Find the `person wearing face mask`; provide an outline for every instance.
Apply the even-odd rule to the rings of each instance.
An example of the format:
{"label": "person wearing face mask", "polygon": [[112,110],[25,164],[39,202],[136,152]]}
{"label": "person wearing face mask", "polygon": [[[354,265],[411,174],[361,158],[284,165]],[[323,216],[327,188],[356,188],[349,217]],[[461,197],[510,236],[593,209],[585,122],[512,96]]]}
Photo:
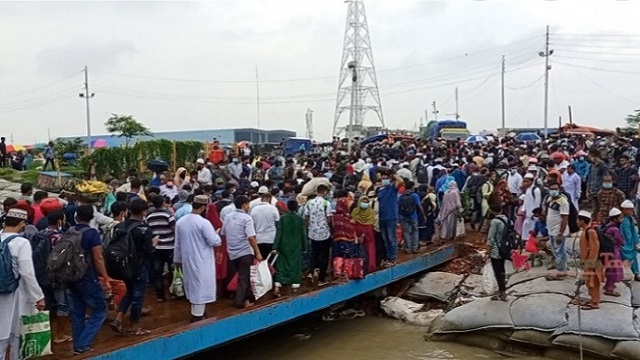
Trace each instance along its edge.
{"label": "person wearing face mask", "polygon": [[[36,309],[42,311],[45,307],[44,295],[36,279],[33,267],[32,254],[30,248],[29,240],[19,235],[27,223],[28,213],[21,209],[9,209],[5,218],[5,226],[0,235],[0,255],[8,254],[11,260],[8,267],[0,268],[3,281],[2,286],[7,293],[0,295],[0,345],[0,358],[5,359],[6,352],[10,347],[11,360],[18,360],[20,352],[19,340],[20,332],[20,316],[25,315],[33,315]],[[13,281],[7,283],[5,279],[12,279]],[[8,270],[12,273],[3,273]]]}
{"label": "person wearing face mask", "polygon": [[598,203],[598,212],[594,214],[594,220],[599,221],[607,220],[609,212],[612,208],[617,207],[625,200],[625,194],[614,186],[613,179],[611,175],[608,174],[603,176],[601,188],[596,194]]}
{"label": "person wearing face mask", "polygon": [[202,186],[207,185],[212,185],[213,183],[213,177],[211,171],[207,168],[205,166],[205,161],[202,159],[197,159],[196,161],[197,173],[197,183]]}
{"label": "person wearing face mask", "polygon": [[178,188],[177,188],[172,180],[167,180],[166,183],[160,186],[160,194],[158,194],[162,196],[166,196],[171,200],[173,200],[178,194]]}
{"label": "person wearing face mask", "polygon": [[238,181],[240,180],[243,170],[243,169],[242,165],[237,157],[233,157],[231,164],[228,165],[228,169],[232,178]]}
{"label": "person wearing face mask", "polygon": [[377,195],[379,203],[379,224],[385,245],[386,249],[387,260],[384,264],[385,268],[395,265],[395,261],[397,256],[397,248],[398,244],[396,232],[398,221],[398,189],[404,185],[404,180],[390,170],[379,173],[382,186],[377,189]]}
{"label": "person wearing face mask", "polygon": [[555,182],[548,183],[549,191],[549,195],[543,200],[543,215],[546,219],[546,223],[549,236],[549,245],[554,255],[556,268],[557,272],[546,277],[549,281],[562,279],[566,276],[567,266],[567,253],[565,245],[566,241],[566,237],[569,233],[568,223],[570,210],[569,200],[560,192],[560,185]]}
{"label": "person wearing face mask", "polygon": [[206,303],[216,302],[217,282],[215,256],[213,247],[221,245],[221,239],[209,220],[203,217],[207,210],[209,199],[203,195],[199,195],[194,198],[191,213],[178,220],[176,224],[173,260],[174,264],[182,268],[185,293],[187,298],[191,304],[191,322],[200,321],[206,317],[205,313]]}
{"label": "person wearing face mask", "polygon": [[351,212],[351,216],[355,224],[356,232],[360,242],[364,245],[366,256],[367,266],[367,272],[372,272],[377,269],[376,254],[376,243],[375,239],[374,226],[376,222],[376,214],[369,199],[366,195],[362,195],[359,199],[357,205]]}

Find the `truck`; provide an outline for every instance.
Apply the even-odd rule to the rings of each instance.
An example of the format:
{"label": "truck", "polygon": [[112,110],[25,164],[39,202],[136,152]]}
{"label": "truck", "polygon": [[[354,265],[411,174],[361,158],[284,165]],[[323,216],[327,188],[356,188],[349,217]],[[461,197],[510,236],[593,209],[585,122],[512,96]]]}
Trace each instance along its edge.
{"label": "truck", "polygon": [[431,140],[439,138],[443,138],[447,140],[466,139],[470,134],[467,128],[467,125],[465,121],[457,120],[440,120],[438,121],[430,121],[427,125],[425,132],[423,136]]}

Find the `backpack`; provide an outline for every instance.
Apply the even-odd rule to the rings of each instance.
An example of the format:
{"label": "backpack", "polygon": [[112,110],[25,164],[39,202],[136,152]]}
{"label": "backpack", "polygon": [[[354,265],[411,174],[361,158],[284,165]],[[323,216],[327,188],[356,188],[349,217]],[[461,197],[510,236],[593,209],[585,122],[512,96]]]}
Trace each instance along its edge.
{"label": "backpack", "polygon": [[50,285],[49,278],[47,275],[47,261],[52,249],[52,245],[49,236],[49,231],[45,230],[34,234],[27,238],[30,242],[32,250],[32,257],[35,275],[38,283],[41,288],[47,287]]}
{"label": "backpack", "polygon": [[427,180],[429,179],[426,166],[420,166],[417,172],[417,180],[419,184],[428,184],[429,181]]}
{"label": "backpack", "polygon": [[429,215],[435,213],[436,208],[435,208],[433,203],[430,198],[425,198],[422,202],[422,206],[425,214]]}
{"label": "backpack", "polygon": [[117,280],[128,281],[134,279],[137,274],[140,263],[132,235],[132,230],[141,225],[141,222],[136,222],[126,228],[125,223],[119,223],[113,230],[113,234],[109,243],[105,248],[105,263],[107,272],[109,276]]}
{"label": "backpack", "polygon": [[116,227],[119,223],[114,223],[108,227],[104,232],[103,236],[102,243],[103,248],[106,248],[112,241],[114,233],[114,231]]}
{"label": "backpack", "polygon": [[603,258],[605,253],[610,255],[614,254],[615,248],[615,243],[614,239],[610,235],[606,234],[605,229],[600,226],[598,227],[592,227],[596,232],[598,237],[599,247],[599,253],[598,251],[599,258]]}
{"label": "backpack", "polygon": [[399,207],[398,207],[400,215],[405,216],[409,216],[413,215],[416,210],[416,205],[413,198],[412,193],[405,193],[400,196],[398,204]]}
{"label": "backpack", "polygon": [[10,294],[14,292],[18,287],[19,283],[19,275],[17,278],[13,270],[11,255],[10,250],[8,246],[11,240],[19,236],[17,235],[12,235],[5,240],[0,242],[0,294]]}
{"label": "backpack", "polygon": [[76,227],[72,227],[60,238],[52,249],[48,257],[46,270],[51,284],[63,284],[77,282],[83,278],[88,268],[87,262],[85,258],[85,253],[81,246],[81,242],[84,232],[91,228],[87,227],[77,231]]}
{"label": "backpack", "polygon": [[498,249],[499,255],[501,259],[510,260],[511,258],[511,252],[519,247],[519,237],[516,231],[513,223],[509,220],[505,220],[503,216],[494,218],[500,221],[504,224],[503,238],[498,242]]}
{"label": "backpack", "polygon": [[569,202],[570,210],[568,220],[568,225],[570,233],[575,233],[579,231],[580,229],[578,222],[578,211],[574,204],[571,200],[571,198],[566,192],[562,191],[561,194],[562,194],[566,197],[568,202]]}

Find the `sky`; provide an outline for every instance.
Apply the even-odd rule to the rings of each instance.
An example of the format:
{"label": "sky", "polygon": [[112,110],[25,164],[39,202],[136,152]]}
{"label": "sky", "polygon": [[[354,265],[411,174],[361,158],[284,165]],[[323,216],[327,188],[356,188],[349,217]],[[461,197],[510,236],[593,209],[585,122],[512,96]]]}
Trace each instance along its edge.
{"label": "sky", "polygon": [[[78,96],[84,85],[84,66],[88,67],[90,92],[96,94],[90,101],[92,135],[105,134],[104,123],[112,113],[131,115],[154,131],[259,127],[256,100],[256,68],[260,92],[259,125],[265,129],[289,129],[305,136],[305,111],[313,109],[314,138],[323,141],[331,137],[341,61],[347,4],[339,0],[288,0],[252,1],[239,0],[199,2],[0,2],[0,134],[17,143],[28,144],[62,136],[87,135],[85,101]],[[433,121],[432,102],[436,101],[439,119],[452,118],[455,111],[455,87],[459,88],[459,114],[473,132],[501,128],[501,56],[506,58],[505,89],[506,127],[543,127],[544,114],[544,58],[537,53],[544,50],[545,26],[550,25],[550,66],[548,127],[557,127],[558,121],[568,122],[568,105],[572,107],[574,123],[612,128],[624,125],[624,117],[640,107],[640,52],[639,1],[592,0],[446,1],[364,0],[385,121],[388,128],[413,128],[427,117]],[[373,112],[365,117],[365,125],[380,125]],[[339,125],[346,125],[349,117],[344,114]]]}

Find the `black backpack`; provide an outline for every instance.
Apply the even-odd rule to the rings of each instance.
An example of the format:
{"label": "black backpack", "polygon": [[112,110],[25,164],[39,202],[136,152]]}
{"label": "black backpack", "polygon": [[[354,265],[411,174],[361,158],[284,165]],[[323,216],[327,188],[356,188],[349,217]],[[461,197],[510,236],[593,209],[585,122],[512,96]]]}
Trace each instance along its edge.
{"label": "black backpack", "polygon": [[117,280],[128,281],[135,278],[141,264],[134,242],[132,235],[134,229],[143,224],[140,222],[135,222],[127,227],[124,222],[119,224],[113,229],[113,234],[109,243],[104,250],[105,254],[105,263],[107,272],[109,276]]}
{"label": "black backpack", "polygon": [[45,288],[50,286],[50,280],[47,274],[47,264],[49,256],[52,250],[52,246],[49,237],[49,231],[45,230],[33,234],[27,237],[30,242],[32,250],[32,257],[35,275],[38,283],[41,288]]}
{"label": "black backpack", "polygon": [[50,284],[66,284],[76,282],[83,278],[88,268],[84,249],[82,249],[81,243],[84,232],[90,228],[88,226],[78,231],[75,227],[71,227],[56,243],[53,247],[47,259],[47,267],[46,272],[49,276],[49,280]]}
{"label": "black backpack", "polygon": [[568,220],[568,225],[570,233],[575,233],[579,231],[580,229],[578,222],[578,214],[579,212],[572,201],[570,195],[563,191],[560,193],[562,194],[566,197],[568,202],[569,202],[570,210]]}
{"label": "black backpack", "polygon": [[610,235],[606,234],[604,227],[592,227],[596,232],[598,237],[599,247],[599,258],[603,258],[605,253],[610,255],[608,256],[613,256],[615,249],[615,240]]}
{"label": "black backpack", "polygon": [[416,210],[416,205],[413,198],[412,193],[404,193],[404,194],[400,196],[398,204],[399,206],[399,211],[400,215],[405,216],[411,216]]}
{"label": "black backpack", "polygon": [[518,249],[519,245],[519,237],[515,229],[513,222],[507,219],[506,221],[504,217],[497,216],[499,217],[494,218],[500,221],[504,224],[503,236],[500,240],[498,244],[498,249],[499,255],[501,259],[510,260],[512,251]]}
{"label": "black backpack", "polygon": [[419,184],[428,184],[429,181],[428,180],[429,178],[427,170],[427,168],[428,167],[420,165],[418,170],[417,173],[417,180]]}

